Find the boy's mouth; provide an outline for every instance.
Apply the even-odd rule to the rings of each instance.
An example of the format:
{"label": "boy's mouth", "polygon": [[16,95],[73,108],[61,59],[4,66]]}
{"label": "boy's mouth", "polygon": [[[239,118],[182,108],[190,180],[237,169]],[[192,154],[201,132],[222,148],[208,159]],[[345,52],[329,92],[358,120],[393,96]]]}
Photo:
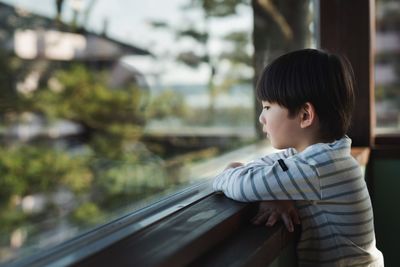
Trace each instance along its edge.
{"label": "boy's mouth", "polygon": [[271,135],[267,132],[268,131],[263,128],[263,130],[262,130],[266,137],[267,138],[271,137],[269,136]]}

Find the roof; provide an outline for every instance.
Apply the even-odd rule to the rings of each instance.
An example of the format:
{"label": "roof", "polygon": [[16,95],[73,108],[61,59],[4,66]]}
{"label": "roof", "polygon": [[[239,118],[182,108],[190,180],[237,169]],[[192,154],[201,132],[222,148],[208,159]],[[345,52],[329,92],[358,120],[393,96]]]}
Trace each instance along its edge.
{"label": "roof", "polygon": [[[117,49],[120,53],[108,53],[112,57],[118,57],[118,54],[145,55],[151,55],[151,53],[147,50],[125,42],[111,38],[103,34],[100,34],[89,31],[82,27],[75,29],[63,22],[57,23],[54,19],[35,14],[29,12],[4,3],[0,3],[0,43],[6,50],[16,50],[17,42],[17,32],[19,32],[19,38],[31,41],[30,37],[40,41],[58,37],[68,41],[72,44],[79,43],[79,37],[83,38],[85,43],[90,46],[86,47],[86,52],[80,53],[79,59],[88,59],[90,53],[90,59],[99,57],[104,59],[105,55],[101,53],[93,53],[93,49],[98,50],[105,47],[109,48],[113,47],[112,51]],[[48,54],[46,48],[44,52],[37,48],[37,54],[42,56]],[[82,57],[82,53],[84,53],[86,57]],[[75,49],[74,46],[69,49]],[[37,38],[45,38],[42,40]],[[58,46],[55,50],[59,49]]]}

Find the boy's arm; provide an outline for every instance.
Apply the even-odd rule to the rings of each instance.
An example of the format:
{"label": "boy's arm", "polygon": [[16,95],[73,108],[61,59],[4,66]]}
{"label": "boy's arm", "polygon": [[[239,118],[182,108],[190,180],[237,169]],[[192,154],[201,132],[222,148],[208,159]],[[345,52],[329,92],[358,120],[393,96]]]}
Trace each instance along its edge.
{"label": "boy's arm", "polygon": [[296,150],[292,148],[288,148],[290,149],[286,149],[279,152],[270,154],[256,160],[254,163],[268,164],[269,165],[273,164],[279,159],[285,159],[292,156],[296,153]]}
{"label": "boy's arm", "polygon": [[232,199],[239,201],[247,202],[265,200],[320,200],[320,190],[317,170],[306,162],[295,160],[293,156],[289,158],[276,160],[275,162],[268,164],[263,159],[263,162],[258,161],[250,163],[246,165],[227,169],[215,178],[213,185],[214,191],[223,191],[226,196]]}

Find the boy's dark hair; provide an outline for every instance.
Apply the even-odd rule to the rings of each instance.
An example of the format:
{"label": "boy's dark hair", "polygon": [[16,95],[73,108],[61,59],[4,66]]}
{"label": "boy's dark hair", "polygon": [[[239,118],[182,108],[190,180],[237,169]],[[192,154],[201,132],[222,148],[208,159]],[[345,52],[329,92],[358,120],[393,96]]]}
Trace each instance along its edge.
{"label": "boy's dark hair", "polygon": [[314,106],[320,122],[320,133],[322,138],[329,140],[334,140],[342,138],[349,128],[354,102],[354,91],[353,87],[354,79],[353,71],[349,62],[344,58],[322,51],[314,49],[303,49],[286,54],[276,59],[264,69],[257,85],[257,99],[279,104],[289,110],[289,116],[292,117],[297,114],[306,102],[310,102]]}

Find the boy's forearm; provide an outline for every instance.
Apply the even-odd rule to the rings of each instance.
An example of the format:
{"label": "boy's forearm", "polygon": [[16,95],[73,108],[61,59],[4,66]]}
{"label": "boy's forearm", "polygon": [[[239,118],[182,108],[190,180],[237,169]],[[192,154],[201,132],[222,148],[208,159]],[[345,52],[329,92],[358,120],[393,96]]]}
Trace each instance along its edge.
{"label": "boy's forearm", "polygon": [[227,197],[237,201],[246,202],[250,202],[266,200],[272,200],[273,198],[269,195],[265,194],[265,192],[258,194],[255,185],[252,181],[255,177],[253,177],[254,172],[253,167],[249,166],[242,166],[244,167],[233,168],[227,169],[215,178],[213,185],[214,191],[222,191]]}
{"label": "boy's forearm", "polygon": [[235,168],[227,168],[220,174],[216,177],[215,178],[213,184],[213,190],[216,191],[221,191],[229,198],[230,198],[234,200],[245,202],[250,202],[244,198],[239,194],[237,194],[236,190],[235,190],[237,186],[235,186],[234,181],[234,180],[238,179],[238,174],[237,170],[235,173]]}
{"label": "boy's forearm", "polygon": [[248,164],[244,166],[228,169],[223,172],[215,178],[213,187],[215,191],[222,191],[228,197],[235,200],[245,202],[250,202],[268,200],[319,200],[321,196],[320,192],[319,181],[313,169],[306,165],[302,166],[298,163],[289,160],[285,160],[285,169],[278,161],[272,165],[253,163]]}

